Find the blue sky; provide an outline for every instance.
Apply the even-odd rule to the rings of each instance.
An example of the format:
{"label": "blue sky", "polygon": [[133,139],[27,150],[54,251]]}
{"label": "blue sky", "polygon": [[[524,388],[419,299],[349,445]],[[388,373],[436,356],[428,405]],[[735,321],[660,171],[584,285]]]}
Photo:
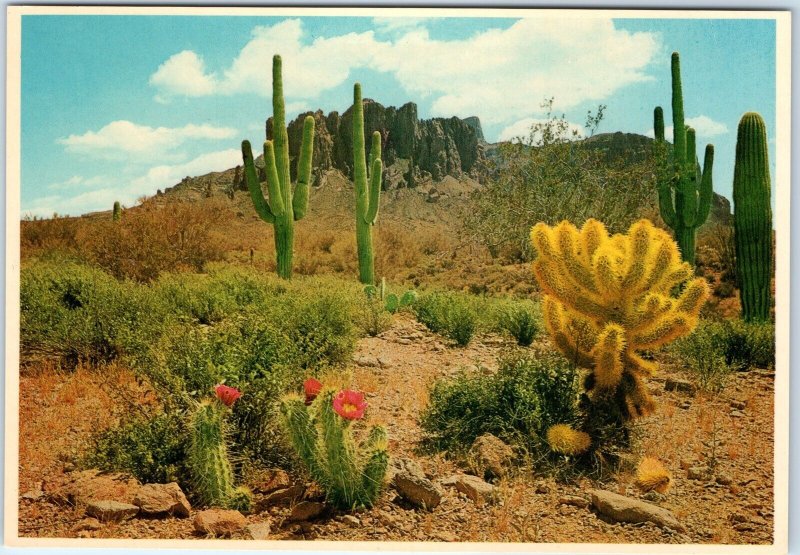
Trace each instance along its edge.
{"label": "blue sky", "polygon": [[110,208],[115,199],[132,206],[138,198],[177,183],[182,177],[226,169],[240,163],[239,144],[244,137],[258,143],[263,137],[264,120],[271,114],[270,61],[273,52],[283,55],[287,116],[318,108],[343,112],[352,102],[352,82],[361,81],[365,95],[389,106],[416,101],[421,117],[479,115],[488,141],[519,135],[543,114],[540,106],[545,97],[554,97],[556,110],[580,126],[588,110],[607,104],[600,132],[619,131],[642,133],[652,130],[652,108],[662,104],[670,121],[670,52],[681,52],[686,117],[698,129],[699,155],[707,142],[715,144],[714,188],[730,199],[737,123],[744,111],[758,110],[767,122],[774,178],[775,142],[775,22],[768,20],[571,19],[561,16],[548,19],[313,17],[60,16],[24,15],[22,22],[22,215],[78,214]]}

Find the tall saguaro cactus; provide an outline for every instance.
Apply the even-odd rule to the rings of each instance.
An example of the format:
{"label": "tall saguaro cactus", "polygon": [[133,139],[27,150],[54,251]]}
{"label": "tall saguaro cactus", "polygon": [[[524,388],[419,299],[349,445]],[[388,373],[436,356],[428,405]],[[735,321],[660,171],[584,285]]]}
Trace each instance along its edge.
{"label": "tall saguaro cactus", "polygon": [[313,150],[313,142],[315,122],[312,116],[305,117],[302,142],[298,162],[298,178],[296,186],[292,189],[289,166],[289,143],[285,120],[285,113],[282,80],[282,64],[280,55],[274,55],[273,60],[272,76],[273,98],[273,140],[266,140],[263,147],[268,193],[268,199],[264,198],[249,141],[242,141],[242,150],[246,181],[256,211],[263,221],[274,225],[274,229],[278,275],[289,280],[292,275],[292,263],[294,228],[294,222],[303,218],[307,209]]}
{"label": "tall saguaro cactus", "polygon": [[113,205],[112,216],[112,221],[116,222],[120,220],[121,218],[121,206],[119,202],[120,201],[115,201]]}
{"label": "tall saguaro cactus", "polygon": [[382,176],[381,145],[381,134],[377,130],[373,134],[368,167],[365,152],[365,142],[363,108],[360,82],[354,85],[353,140],[354,174],[356,209],[356,230],[359,265],[359,276],[362,283],[371,285],[375,283],[374,266],[374,256],[372,236],[372,227],[377,222]]}
{"label": "tall saguaro cactus", "polygon": [[742,116],[738,127],[733,187],[736,263],[741,294],[742,318],[747,321],[768,319],[771,304],[772,248],[772,217],[770,199],[770,177],[765,123],[759,113],[749,112]]}
{"label": "tall saguaro cactus", "polygon": [[[684,261],[694,264],[696,229],[707,220],[713,194],[712,175],[714,148],[711,144],[706,146],[702,170],[696,158],[695,129],[685,126],[679,54],[673,51],[671,61],[673,137],[671,167],[659,176],[657,184],[661,217],[673,231]],[[657,145],[665,146],[663,109],[657,106],[654,111],[654,129]]]}

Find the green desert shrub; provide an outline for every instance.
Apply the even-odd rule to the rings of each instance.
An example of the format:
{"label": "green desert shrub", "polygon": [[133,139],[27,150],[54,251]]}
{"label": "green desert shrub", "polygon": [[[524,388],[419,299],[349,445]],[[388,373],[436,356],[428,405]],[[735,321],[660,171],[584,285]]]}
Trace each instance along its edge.
{"label": "green desert shrub", "polygon": [[178,482],[184,489],[188,486],[185,462],[186,431],[184,422],[177,415],[161,414],[150,418],[138,418],[124,424],[99,433],[93,437],[92,447],[82,462],[82,466],[109,471],[128,472],[143,483],[159,483]]}
{"label": "green desert shrub", "polygon": [[518,345],[523,346],[530,346],[542,329],[541,314],[537,305],[529,301],[511,301],[500,306],[498,311],[497,322],[498,331],[509,334],[516,340]]}
{"label": "green desert shrub", "polygon": [[534,352],[514,352],[504,355],[499,362],[499,370],[493,375],[461,373],[455,377],[437,380],[430,393],[429,402],[419,421],[425,434],[424,444],[431,449],[461,454],[468,449],[477,437],[485,433],[491,433],[502,439],[530,450],[538,450],[543,444],[546,431],[553,424],[574,422],[577,417],[577,402],[579,387],[576,370],[560,355],[551,351]]}
{"label": "green desert shrub", "polygon": [[40,358],[58,358],[70,366],[79,362],[104,363],[143,352],[160,335],[163,328],[171,319],[169,308],[151,293],[151,289],[129,282],[121,282],[101,270],[80,264],[66,262],[56,263],[37,262],[26,267],[21,271],[20,296],[20,328],[21,354],[23,361]]}
{"label": "green desert shrub", "polygon": [[413,305],[417,320],[423,324],[434,333],[438,333],[454,341],[461,346],[466,346],[472,338],[478,327],[478,314],[474,306],[474,301],[466,295],[450,292],[432,292],[419,296]]}
{"label": "green desert shrub", "polygon": [[775,368],[775,328],[773,322],[746,322],[737,319],[724,321],[722,325],[725,329],[726,345],[726,363],[737,369],[764,368]]}
{"label": "green desert shrub", "polygon": [[724,322],[704,322],[700,323],[693,333],[676,341],[671,348],[681,361],[683,368],[692,372],[701,388],[717,393],[723,389],[731,370],[730,366],[726,362],[727,336]]}

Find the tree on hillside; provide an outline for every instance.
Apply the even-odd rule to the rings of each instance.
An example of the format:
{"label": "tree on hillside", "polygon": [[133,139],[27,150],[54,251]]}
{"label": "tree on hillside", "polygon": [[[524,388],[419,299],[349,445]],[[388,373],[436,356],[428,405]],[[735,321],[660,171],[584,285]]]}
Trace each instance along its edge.
{"label": "tree on hillside", "polygon": [[485,186],[475,193],[465,215],[465,227],[469,239],[486,247],[492,256],[515,262],[531,260],[533,254],[529,238],[530,228],[539,221],[552,225],[566,219],[579,226],[589,217],[603,221],[612,233],[625,231],[632,222],[642,217],[653,217],[656,199],[653,178],[653,168],[647,149],[631,153],[607,152],[589,139],[595,132],[604,117],[605,105],[588,112],[585,127],[586,135],[569,124],[564,114],[554,115],[552,97],[541,104],[547,117],[531,126],[528,136],[500,144],[491,164],[491,177]]}

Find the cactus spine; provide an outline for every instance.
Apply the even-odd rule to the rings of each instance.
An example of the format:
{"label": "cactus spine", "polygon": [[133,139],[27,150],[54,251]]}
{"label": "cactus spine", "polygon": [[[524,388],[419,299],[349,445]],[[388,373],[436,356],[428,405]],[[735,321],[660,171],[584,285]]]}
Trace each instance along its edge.
{"label": "cactus spine", "polygon": [[[695,245],[696,229],[705,222],[708,216],[713,195],[712,174],[714,151],[713,145],[706,146],[702,171],[697,161],[695,131],[685,125],[679,56],[677,52],[673,52],[671,61],[673,137],[671,167],[658,175],[657,184],[661,218],[673,231],[683,260],[693,265],[695,258]],[[663,152],[665,144],[663,111],[661,107],[656,107],[654,111],[654,130],[657,147]]]}
{"label": "cactus spine", "polygon": [[771,302],[772,252],[772,219],[770,199],[770,179],[766,131],[765,123],[759,114],[750,112],[743,115],[738,126],[733,187],[736,263],[741,296],[742,318],[747,321],[765,320],[769,318]]}
{"label": "cactus spine", "polygon": [[224,414],[225,407],[217,401],[205,401],[199,404],[191,418],[190,427],[191,439],[187,461],[190,469],[193,488],[193,492],[203,505],[224,507],[248,510],[250,503],[250,493],[244,488],[235,488],[233,484],[233,474],[226,446]]}
{"label": "cactus spine", "polygon": [[387,437],[383,426],[373,426],[361,444],[357,444],[352,437],[349,422],[336,414],[333,408],[334,389],[324,389],[308,407],[300,396],[288,396],[281,401],[281,412],[284,424],[291,442],[300,458],[305,464],[311,476],[325,491],[328,502],[340,509],[347,510],[360,507],[372,507],[377,500],[382,487],[388,464]]}
{"label": "cactus spine", "polygon": [[356,209],[356,231],[359,265],[359,276],[362,284],[375,284],[373,243],[372,238],[372,228],[377,220],[380,197],[382,174],[381,147],[381,134],[377,130],[373,134],[368,166],[365,151],[365,140],[362,95],[360,83],[356,83],[354,87],[353,122],[353,140],[354,174]]}
{"label": "cactus spine", "polygon": [[120,221],[121,217],[121,206],[119,202],[120,201],[115,201],[113,205],[112,216],[112,221],[116,222]]}
{"label": "cactus spine", "polygon": [[[655,364],[641,357],[637,352],[654,349],[691,332],[697,322],[698,314],[708,295],[708,286],[702,278],[691,279],[694,272],[688,263],[681,262],[677,246],[667,233],[645,220],[634,223],[626,234],[609,236],[604,224],[590,218],[580,230],[566,220],[552,228],[540,222],[531,230],[531,240],[539,255],[532,269],[545,295],[543,305],[544,321],[556,347],[578,366],[592,369],[584,384],[592,402],[610,400],[620,422],[651,413],[654,406],[643,380],[655,372]],[[678,298],[672,296],[672,288],[683,285]]]}
{"label": "cactus spine", "polygon": [[292,263],[294,228],[294,222],[302,219],[307,210],[313,151],[313,143],[315,122],[313,116],[305,117],[302,141],[298,162],[298,181],[293,191],[290,178],[288,135],[285,122],[285,113],[282,80],[281,56],[275,55],[273,59],[272,77],[273,93],[273,140],[265,141],[263,147],[268,193],[268,199],[264,198],[249,141],[242,141],[242,151],[247,185],[256,211],[263,221],[274,225],[274,229],[278,275],[285,279],[290,279],[292,275]]}

